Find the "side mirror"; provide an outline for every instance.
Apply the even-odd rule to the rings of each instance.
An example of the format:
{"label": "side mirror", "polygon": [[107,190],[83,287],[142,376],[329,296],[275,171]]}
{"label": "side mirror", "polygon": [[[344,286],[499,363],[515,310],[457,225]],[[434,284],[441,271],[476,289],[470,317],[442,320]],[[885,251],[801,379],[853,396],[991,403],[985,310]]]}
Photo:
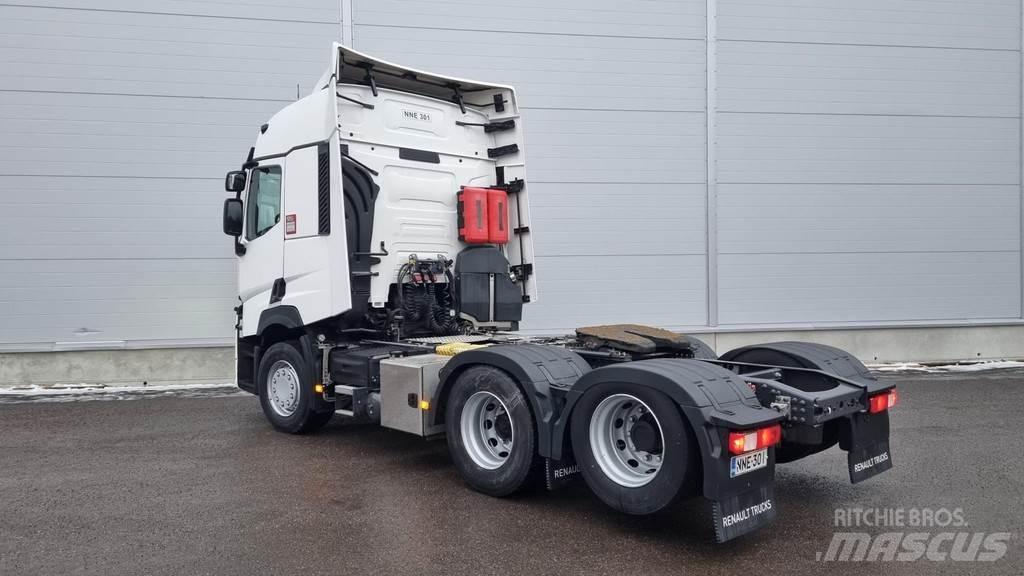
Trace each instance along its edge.
{"label": "side mirror", "polygon": [[238,193],[245,190],[246,182],[246,175],[244,171],[231,171],[227,173],[225,180],[225,191],[230,192]]}
{"label": "side mirror", "polygon": [[224,233],[237,238],[243,234],[243,204],[240,199],[230,198],[224,200],[223,215],[223,229]]}

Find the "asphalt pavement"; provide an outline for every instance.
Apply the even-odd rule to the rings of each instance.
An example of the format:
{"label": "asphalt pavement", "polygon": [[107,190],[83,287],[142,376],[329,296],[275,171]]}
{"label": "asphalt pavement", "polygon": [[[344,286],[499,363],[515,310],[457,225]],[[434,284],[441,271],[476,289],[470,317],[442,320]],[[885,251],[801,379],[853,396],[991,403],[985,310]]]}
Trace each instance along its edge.
{"label": "asphalt pavement", "polygon": [[[511,499],[495,499],[471,491],[459,480],[442,441],[429,441],[368,425],[333,421],[322,433],[292,437],[272,431],[253,396],[225,390],[186,394],[56,398],[65,401],[0,398],[0,575],[113,574],[267,574],[440,575],[585,574],[589,575],[870,573],[875,574],[1022,574],[1024,562],[1024,370],[995,370],[978,373],[885,375],[897,381],[902,398],[893,415],[893,470],[859,485],[848,483],[845,455],[839,448],[778,468],[775,492],[779,518],[768,528],[723,545],[714,544],[709,505],[699,498],[652,518],[627,517],[605,507],[580,483],[557,492],[536,491]],[[835,533],[853,530],[871,534],[925,532],[928,540],[943,532],[1010,533],[1004,555],[992,562],[946,560],[826,562]],[[876,510],[876,515],[960,512],[966,526],[909,528],[904,524],[873,527],[836,527],[837,519],[850,519],[857,509]]]}

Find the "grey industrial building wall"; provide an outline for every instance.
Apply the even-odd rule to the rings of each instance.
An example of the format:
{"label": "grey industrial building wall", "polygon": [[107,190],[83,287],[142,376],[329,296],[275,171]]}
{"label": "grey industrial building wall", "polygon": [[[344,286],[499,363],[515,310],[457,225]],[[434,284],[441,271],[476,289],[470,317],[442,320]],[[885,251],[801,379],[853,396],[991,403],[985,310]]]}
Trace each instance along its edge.
{"label": "grey industrial building wall", "polygon": [[234,300],[234,256],[219,229],[222,175],[240,164],[260,124],[299,93],[305,94],[327,64],[330,42],[340,40],[385,59],[447,74],[517,85],[524,116],[541,300],[527,307],[526,330],[549,332],[602,322],[638,322],[699,331],[787,330],[801,328],[1021,323],[1021,0],[987,0],[981,4],[943,0],[650,0],[626,3],[609,0],[517,1],[513,5],[467,0],[218,0],[94,0],[85,8],[71,2],[35,0],[0,6],[0,215],[0,350],[28,350],[213,345],[230,343]]}

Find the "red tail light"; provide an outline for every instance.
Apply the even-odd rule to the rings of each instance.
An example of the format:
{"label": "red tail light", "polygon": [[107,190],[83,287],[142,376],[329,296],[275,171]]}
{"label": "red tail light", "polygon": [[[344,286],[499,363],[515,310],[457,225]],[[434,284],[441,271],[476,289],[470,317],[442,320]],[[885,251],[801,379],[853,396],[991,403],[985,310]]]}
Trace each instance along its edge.
{"label": "red tail light", "polygon": [[781,441],[781,427],[777,424],[755,430],[730,432],[728,440],[729,447],[729,451],[734,454],[741,454],[775,445]]}
{"label": "red tail light", "polygon": [[895,388],[888,391],[869,397],[869,413],[873,414],[882,412],[892,408],[897,404],[898,396]]}

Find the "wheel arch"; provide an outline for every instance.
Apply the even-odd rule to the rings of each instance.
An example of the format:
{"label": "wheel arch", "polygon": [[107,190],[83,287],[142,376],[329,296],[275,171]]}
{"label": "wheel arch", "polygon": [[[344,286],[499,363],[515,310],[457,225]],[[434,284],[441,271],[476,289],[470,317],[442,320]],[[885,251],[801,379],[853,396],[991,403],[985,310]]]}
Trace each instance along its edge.
{"label": "wheel arch", "polygon": [[557,449],[552,457],[561,458],[561,448],[567,436],[573,411],[578,402],[588,390],[600,384],[613,382],[652,389],[664,393],[679,407],[684,419],[696,437],[701,454],[703,495],[716,499],[720,484],[718,460],[725,453],[722,430],[750,429],[780,421],[781,415],[760,405],[751,389],[732,372],[716,365],[692,359],[653,359],[610,365],[593,370],[578,380],[567,395],[565,404],[552,429],[551,445]]}
{"label": "wheel arch", "polygon": [[527,399],[534,416],[537,434],[538,453],[544,457],[550,457],[552,453],[551,431],[556,413],[556,403],[552,393],[552,387],[566,389],[591,370],[590,366],[576,353],[563,347],[528,344],[504,344],[461,352],[452,358],[441,371],[439,384],[431,401],[434,411],[434,424],[439,425],[444,423],[447,401],[453,384],[464,371],[474,366],[484,365],[502,370],[511,376]]}
{"label": "wheel arch", "polygon": [[253,353],[254,375],[258,370],[264,351],[275,343],[293,340],[299,342],[299,351],[307,368],[315,381],[320,382],[319,359],[316,350],[315,342],[304,324],[297,308],[289,305],[278,305],[266,309],[261,312],[257,331],[255,338],[258,343]]}
{"label": "wheel arch", "polygon": [[719,359],[726,362],[731,361],[743,362],[743,357],[766,351],[782,355],[794,362],[795,367],[815,369],[844,378],[855,380],[863,379],[875,381],[876,379],[862,362],[852,354],[839,348],[812,342],[782,341],[741,347],[724,353]]}

